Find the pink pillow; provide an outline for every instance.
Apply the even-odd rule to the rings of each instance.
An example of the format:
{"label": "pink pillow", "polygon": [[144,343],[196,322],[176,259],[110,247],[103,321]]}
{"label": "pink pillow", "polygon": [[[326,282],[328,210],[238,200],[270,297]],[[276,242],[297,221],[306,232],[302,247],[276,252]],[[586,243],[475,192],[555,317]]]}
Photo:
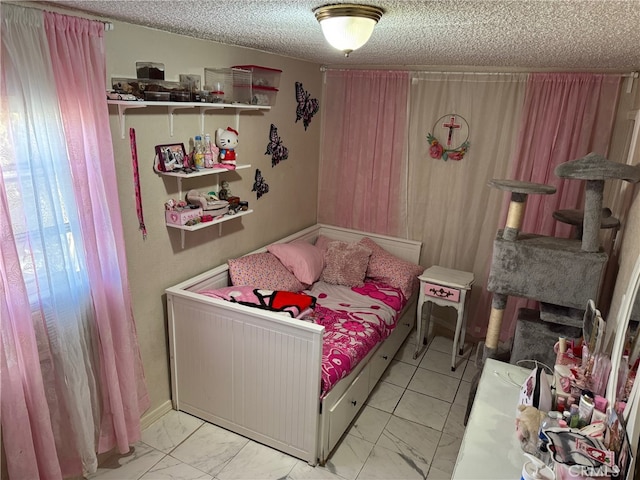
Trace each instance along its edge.
{"label": "pink pillow", "polygon": [[326,252],[328,248],[328,244],[332,241],[334,241],[332,239],[323,235],[318,235],[315,242],[315,246],[321,250],[323,254],[323,255],[327,253]]}
{"label": "pink pillow", "polygon": [[363,285],[371,252],[370,249],[358,243],[350,243],[339,241],[330,241],[325,256],[325,267],[320,279],[326,283],[349,286],[351,287]]}
{"label": "pink pillow", "polygon": [[401,259],[386,251],[371,239],[367,237],[363,237],[359,243],[372,251],[369,261],[366,276],[375,280],[383,282],[400,289],[408,299],[418,286],[419,282],[417,277],[424,272],[424,267]]}
{"label": "pink pillow", "polygon": [[317,281],[323,271],[324,265],[324,260],[323,253],[319,248],[305,241],[294,241],[289,243],[281,243],[269,245],[266,249],[279,259],[282,264],[303,284],[310,285]]}
{"label": "pink pillow", "polygon": [[243,257],[228,260],[229,272],[232,284],[235,286],[252,286],[260,289],[273,290],[280,290],[296,292],[303,290],[305,286],[301,284],[291,272],[271,253],[266,252],[243,256]]}

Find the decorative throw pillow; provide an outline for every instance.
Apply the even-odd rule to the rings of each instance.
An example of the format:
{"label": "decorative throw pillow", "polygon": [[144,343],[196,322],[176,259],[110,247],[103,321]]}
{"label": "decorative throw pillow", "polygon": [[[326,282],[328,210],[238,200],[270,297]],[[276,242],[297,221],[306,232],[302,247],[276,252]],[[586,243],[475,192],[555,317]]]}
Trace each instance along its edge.
{"label": "decorative throw pillow", "polygon": [[323,271],[324,265],[324,259],[323,252],[315,246],[305,241],[294,241],[289,243],[278,243],[267,246],[267,250],[279,259],[282,264],[303,284],[310,285],[317,281]]}
{"label": "decorative throw pillow", "polygon": [[370,249],[358,243],[350,243],[339,241],[331,241],[328,245],[327,251],[325,255],[325,267],[320,278],[324,282],[332,284],[350,286],[350,287],[363,285],[371,252]]}
{"label": "decorative throw pillow", "polygon": [[391,286],[401,289],[406,298],[409,298],[419,284],[417,277],[424,272],[424,267],[401,259],[388,252],[368,237],[363,237],[359,243],[372,251],[369,261],[366,276],[375,280],[386,283]]}
{"label": "decorative throw pillow", "polygon": [[232,284],[235,286],[251,286],[262,289],[273,290],[280,290],[296,292],[303,290],[305,286],[299,282],[293,274],[270,252],[252,254],[237,258],[228,260],[229,272]]}

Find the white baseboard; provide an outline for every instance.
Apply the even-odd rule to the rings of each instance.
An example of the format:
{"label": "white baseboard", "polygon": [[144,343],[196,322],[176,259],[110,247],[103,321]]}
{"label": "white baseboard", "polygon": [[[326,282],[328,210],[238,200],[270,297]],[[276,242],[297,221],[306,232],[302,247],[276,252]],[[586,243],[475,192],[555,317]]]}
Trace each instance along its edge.
{"label": "white baseboard", "polygon": [[168,400],[159,406],[152,410],[150,410],[144,413],[140,421],[142,430],[148,427],[157,420],[167,413],[172,409],[172,401]]}

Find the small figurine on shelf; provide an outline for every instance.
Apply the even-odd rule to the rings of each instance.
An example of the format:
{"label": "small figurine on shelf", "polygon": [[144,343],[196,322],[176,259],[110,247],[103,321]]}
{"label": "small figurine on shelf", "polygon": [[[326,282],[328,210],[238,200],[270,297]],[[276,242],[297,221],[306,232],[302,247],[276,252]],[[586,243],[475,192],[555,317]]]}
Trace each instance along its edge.
{"label": "small figurine on shelf", "polygon": [[219,192],[218,193],[218,198],[221,200],[228,200],[228,197],[232,196],[231,195],[231,193],[229,189],[229,184],[226,180],[221,183],[221,188]]}
{"label": "small figurine on shelf", "polygon": [[219,149],[219,160],[222,167],[229,169],[235,169],[236,163],[236,157],[235,148],[238,143],[238,132],[230,127],[227,127],[226,131],[220,128],[216,132],[216,145]]}

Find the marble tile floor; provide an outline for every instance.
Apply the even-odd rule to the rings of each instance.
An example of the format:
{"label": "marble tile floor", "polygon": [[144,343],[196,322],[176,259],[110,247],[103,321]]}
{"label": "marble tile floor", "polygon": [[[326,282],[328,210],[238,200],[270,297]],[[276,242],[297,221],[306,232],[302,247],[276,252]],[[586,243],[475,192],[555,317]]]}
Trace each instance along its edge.
{"label": "marble tile floor", "polygon": [[459,358],[455,373],[450,371],[452,339],[436,335],[414,360],[415,336],[413,332],[401,348],[363,408],[324,466],[310,467],[307,463],[182,412],[170,411],[143,432],[142,438],[127,455],[109,457],[89,480],[159,480],[163,479],[196,480],[402,480],[431,480],[450,479],[464,431],[463,420],[471,382],[477,370],[470,345]]}

